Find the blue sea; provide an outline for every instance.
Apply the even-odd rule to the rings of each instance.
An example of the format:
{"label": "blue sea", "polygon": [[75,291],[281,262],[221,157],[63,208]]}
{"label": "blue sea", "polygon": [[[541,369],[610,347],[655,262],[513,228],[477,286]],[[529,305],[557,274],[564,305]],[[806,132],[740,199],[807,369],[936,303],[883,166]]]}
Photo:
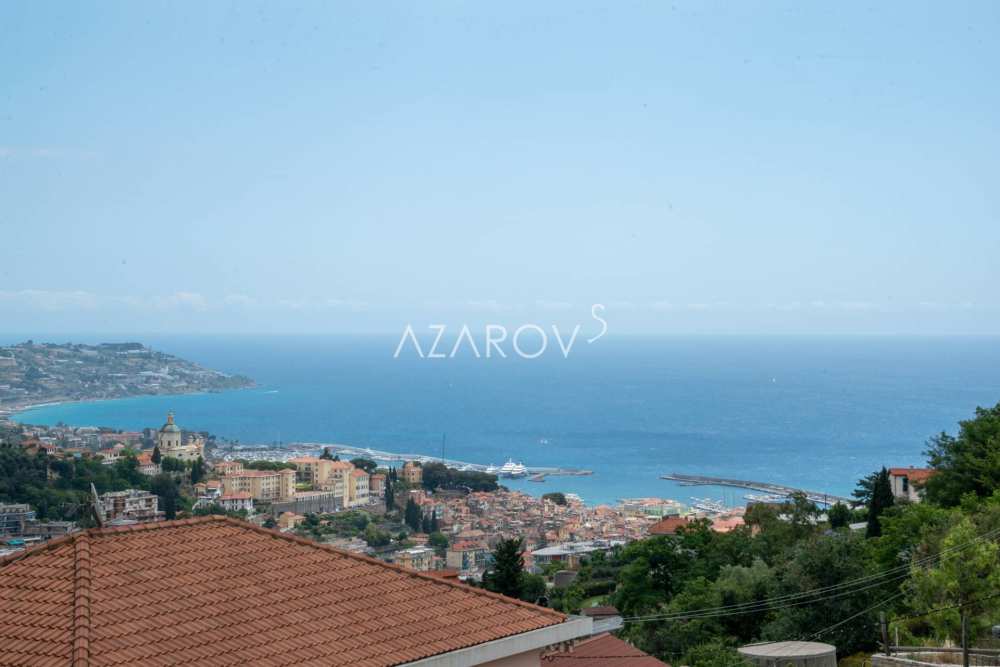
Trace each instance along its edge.
{"label": "blue sea", "polygon": [[[95,425],[132,429],[162,424],[167,410],[174,410],[181,425],[250,443],[309,441],[344,443],[384,450],[440,455],[443,438],[448,459],[500,464],[510,458],[530,466],[575,466],[595,471],[592,477],[550,478],[542,484],[516,480],[508,485],[537,494],[555,490],[579,493],[588,503],[611,502],[624,497],[657,496],[689,501],[693,495],[743,504],[743,490],[682,487],[659,476],[673,472],[762,480],[848,496],[860,477],[882,466],[922,465],[927,438],[942,431],[955,432],[958,420],[971,417],[976,407],[1000,403],[1000,338],[834,337],[779,337],[615,338],[609,335],[591,346],[575,346],[569,358],[551,352],[537,359],[477,359],[469,353],[448,359],[421,359],[412,353],[393,358],[397,337],[143,337],[142,342],[213,368],[254,377],[258,388],[217,394],[154,397],[50,406],[23,412],[18,419],[29,423]],[[75,337],[76,342],[100,342],[98,337]]]}

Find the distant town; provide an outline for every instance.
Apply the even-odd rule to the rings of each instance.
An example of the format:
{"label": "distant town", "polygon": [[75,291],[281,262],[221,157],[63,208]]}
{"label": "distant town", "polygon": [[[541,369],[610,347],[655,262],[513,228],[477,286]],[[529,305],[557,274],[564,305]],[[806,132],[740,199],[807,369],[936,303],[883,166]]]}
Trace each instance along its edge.
{"label": "distant town", "polygon": [[8,413],[34,404],[120,398],[133,396],[213,392],[254,386],[252,379],[239,375],[229,375],[149,348],[139,343],[105,343],[97,345],[36,343],[28,341],[14,346],[0,347],[0,414]]}
{"label": "distant town", "polygon": [[[37,584],[53,571],[41,554],[64,559],[78,586],[91,579],[91,548],[157,554],[170,550],[168,561],[117,555],[110,581],[136,581],[154,607],[161,575],[199,592],[273,589],[286,614],[299,615],[300,601],[318,596],[331,608],[344,609],[364,587],[350,577],[387,582],[387,602],[400,617],[429,618],[415,609],[451,601],[462,608],[454,616],[468,623],[468,639],[411,648],[411,638],[378,646],[331,664],[407,664],[421,657],[467,651],[456,664],[490,664],[503,637],[523,637],[503,645],[503,655],[527,664],[602,665],[764,665],[754,656],[813,656],[832,666],[834,655],[868,655],[875,665],[897,665],[888,654],[906,648],[873,631],[875,613],[886,601],[908,596],[893,607],[902,626],[913,614],[968,607],[981,650],[989,650],[986,625],[997,605],[974,606],[961,600],[992,600],[1000,548],[994,543],[1000,514],[1000,491],[968,473],[990,465],[967,452],[993,452],[1000,423],[1000,405],[962,423],[959,437],[940,435],[930,443],[929,468],[882,468],[860,480],[852,498],[825,496],[759,482],[673,475],[684,483],[748,485],[757,491],[742,508],[696,499],[690,506],[664,498],[624,498],[611,505],[588,506],[576,495],[555,490],[538,497],[504,488],[504,478],[530,474],[523,466],[488,467],[332,445],[247,446],[183,426],[183,415],[165,414],[162,422],[136,431],[68,425],[31,425],[0,414],[0,576],[0,615],[10,611],[10,639],[48,620],[20,615],[2,600],[39,599],[64,582]],[[250,385],[250,379],[221,374],[135,344],[89,346],[28,344],[3,349],[2,376],[9,405],[150,393],[217,390]],[[942,620],[903,625],[910,639],[949,651],[955,625]],[[0,653],[0,664],[24,664],[70,645],[58,638]],[[352,611],[352,638],[369,630],[375,602]],[[215,648],[177,645],[169,649],[188,662],[201,660]],[[325,613],[306,625],[335,640],[340,627]],[[246,638],[241,651],[271,651]],[[703,632],[688,632],[690,621],[711,622]],[[899,578],[908,577],[924,588],[900,588]],[[497,619],[522,618],[516,632]],[[959,567],[951,552],[973,559]],[[786,638],[828,638],[832,644]],[[156,644],[143,644],[135,651],[157,651]],[[346,579],[331,579],[327,573],[341,570]]]}

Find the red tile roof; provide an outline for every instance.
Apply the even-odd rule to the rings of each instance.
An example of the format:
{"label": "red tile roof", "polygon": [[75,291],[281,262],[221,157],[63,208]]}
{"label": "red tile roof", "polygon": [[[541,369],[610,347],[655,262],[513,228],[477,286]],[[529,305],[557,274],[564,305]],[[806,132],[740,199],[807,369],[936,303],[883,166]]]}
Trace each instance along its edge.
{"label": "red tile roof", "polygon": [[580,642],[566,652],[554,652],[546,654],[543,658],[543,664],[558,667],[669,667],[669,665],[633,647],[615,636],[605,633]]}
{"label": "red tile roof", "polygon": [[550,610],[225,517],[214,516],[84,531],[0,560],[0,665],[43,667],[130,665],[348,665],[375,667],[399,664],[562,623],[566,616]]}
{"label": "red tile roof", "polygon": [[937,470],[925,468],[890,468],[888,471],[891,476],[900,476],[907,477],[912,483],[920,483],[924,482],[934,474]]}
{"label": "red tile roof", "polygon": [[652,525],[649,529],[649,534],[654,535],[674,535],[679,528],[686,526],[690,523],[688,519],[676,516],[671,516],[663,519]]}
{"label": "red tile roof", "polygon": [[613,606],[605,605],[603,606],[597,606],[582,608],[581,613],[582,615],[594,617],[602,617],[617,616],[621,615],[618,609]]}

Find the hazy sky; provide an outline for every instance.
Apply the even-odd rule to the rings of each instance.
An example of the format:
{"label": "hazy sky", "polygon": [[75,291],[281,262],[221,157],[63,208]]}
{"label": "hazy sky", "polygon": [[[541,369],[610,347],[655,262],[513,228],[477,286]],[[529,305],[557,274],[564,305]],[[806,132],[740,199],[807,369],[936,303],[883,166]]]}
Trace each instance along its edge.
{"label": "hazy sky", "polygon": [[1000,2],[795,2],[497,3],[0,2],[0,332],[398,332],[405,323],[589,322],[590,304],[605,303],[610,331],[656,333],[1000,333]]}

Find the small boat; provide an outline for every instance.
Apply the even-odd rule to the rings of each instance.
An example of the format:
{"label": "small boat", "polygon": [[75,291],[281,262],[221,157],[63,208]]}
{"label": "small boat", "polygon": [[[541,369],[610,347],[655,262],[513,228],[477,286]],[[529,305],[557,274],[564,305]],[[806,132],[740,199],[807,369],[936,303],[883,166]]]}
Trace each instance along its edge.
{"label": "small boat", "polygon": [[545,482],[545,474],[541,473],[534,475],[529,478],[529,481],[536,482]]}

